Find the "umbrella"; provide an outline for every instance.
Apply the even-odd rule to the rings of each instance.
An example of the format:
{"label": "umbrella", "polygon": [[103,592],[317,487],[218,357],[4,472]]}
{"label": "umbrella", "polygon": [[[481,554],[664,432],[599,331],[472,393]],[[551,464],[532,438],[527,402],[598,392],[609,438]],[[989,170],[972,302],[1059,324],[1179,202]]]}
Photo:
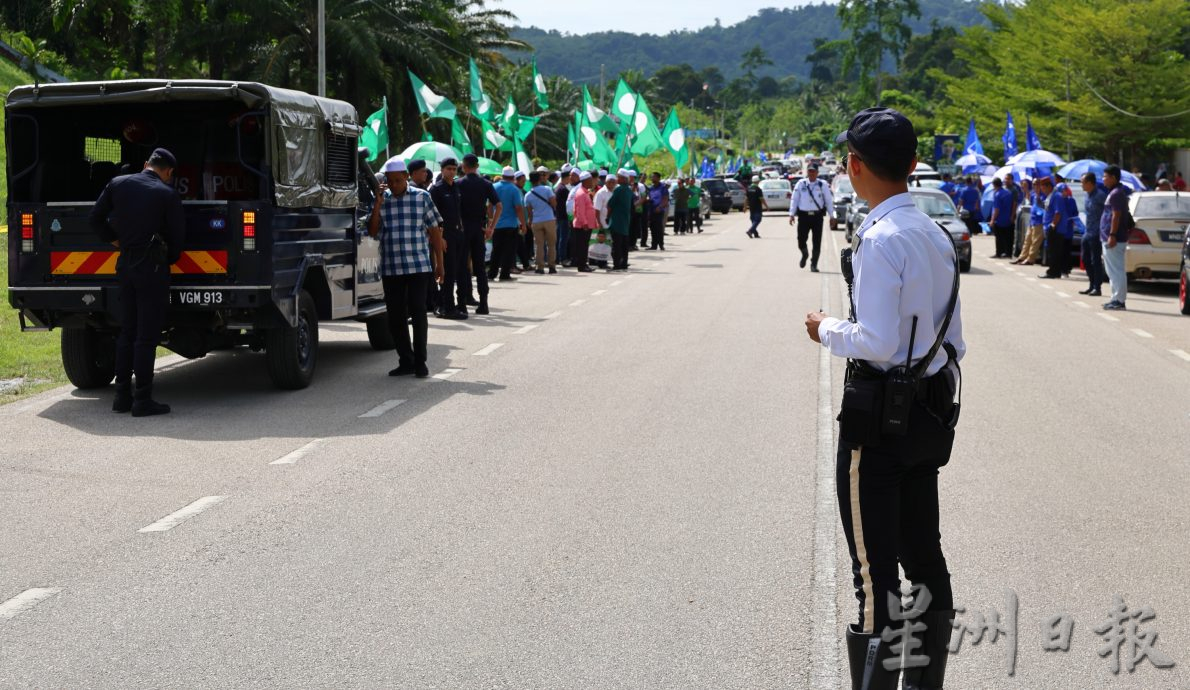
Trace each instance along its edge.
{"label": "umbrella", "polygon": [[1099,177],[1109,164],[1103,161],[1095,159],[1080,159],[1067,164],[1058,170],[1058,174],[1067,179],[1073,179],[1078,178],[1090,171]]}
{"label": "umbrella", "polygon": [[485,175],[498,175],[502,173],[503,166],[499,163],[491,159],[480,156],[477,156],[479,160],[479,164],[478,173]]}
{"label": "umbrella", "polygon": [[1027,151],[1013,156],[1006,161],[1007,164],[1034,164],[1030,167],[1036,167],[1039,165],[1064,165],[1065,161],[1059,155],[1041,149],[1031,151]]}
{"label": "umbrella", "polygon": [[960,157],[954,161],[954,165],[964,168],[968,166],[984,166],[991,163],[991,159],[981,154],[969,153]]}
{"label": "umbrella", "polygon": [[406,162],[417,159],[425,160],[429,168],[437,171],[440,161],[452,158],[458,161],[464,156],[456,148],[439,142],[425,141],[411,145],[397,156]]}
{"label": "umbrella", "polygon": [[599,166],[593,161],[589,159],[583,159],[578,162],[575,167],[577,167],[581,170],[588,171],[594,171],[599,169]]}
{"label": "umbrella", "polygon": [[1138,177],[1131,173],[1126,171],[1121,171],[1120,183],[1129,187],[1134,191],[1144,191],[1148,188],[1142,183]]}
{"label": "umbrella", "polygon": [[996,175],[997,169],[995,165],[971,165],[963,168],[963,174],[977,174],[983,177],[988,177]]}
{"label": "umbrella", "polygon": [[1004,180],[1007,174],[1013,174],[1017,180],[1034,179],[1037,175],[1037,169],[1024,165],[1006,165],[996,170],[992,175]]}

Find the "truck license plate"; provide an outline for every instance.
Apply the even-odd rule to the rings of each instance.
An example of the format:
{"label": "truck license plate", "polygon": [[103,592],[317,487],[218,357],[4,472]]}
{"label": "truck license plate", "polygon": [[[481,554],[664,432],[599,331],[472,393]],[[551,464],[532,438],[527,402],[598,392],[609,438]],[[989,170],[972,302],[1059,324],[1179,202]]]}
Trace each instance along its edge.
{"label": "truck license plate", "polygon": [[210,306],[221,305],[225,303],[224,292],[215,290],[181,290],[172,292],[171,299],[172,304],[176,305],[193,306]]}

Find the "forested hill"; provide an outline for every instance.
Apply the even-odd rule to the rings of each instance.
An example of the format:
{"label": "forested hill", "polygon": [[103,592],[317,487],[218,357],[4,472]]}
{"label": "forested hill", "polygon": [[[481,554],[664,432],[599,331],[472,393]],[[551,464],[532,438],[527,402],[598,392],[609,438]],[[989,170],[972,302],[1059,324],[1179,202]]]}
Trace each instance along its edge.
{"label": "forested hill", "polygon": [[[790,75],[807,78],[810,67],[805,58],[812,51],[815,38],[831,40],[843,38],[834,4],[823,3],[784,9],[763,9],[758,14],[732,26],[713,25],[696,31],[673,32],[662,36],[642,35],[623,32],[603,32],[581,35],[574,35],[530,27],[513,29],[512,36],[528,43],[536,49],[539,67],[543,73],[564,76],[576,82],[590,83],[599,80],[599,64],[605,64],[609,79],[625,70],[638,69],[649,75],[658,68],[667,65],[686,63],[697,69],[716,65],[728,80],[740,75],[740,55],[752,46],[760,45],[775,64],[757,71],[757,75],[781,78]],[[968,0],[919,0],[922,17],[909,22],[915,34],[928,32],[931,21],[961,27],[987,23],[978,8],[983,2]]]}

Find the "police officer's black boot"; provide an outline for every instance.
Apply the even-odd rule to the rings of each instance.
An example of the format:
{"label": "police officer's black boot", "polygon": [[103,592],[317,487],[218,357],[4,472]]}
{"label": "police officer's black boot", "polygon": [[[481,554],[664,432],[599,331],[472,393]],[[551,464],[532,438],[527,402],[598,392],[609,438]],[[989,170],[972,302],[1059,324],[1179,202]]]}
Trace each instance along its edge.
{"label": "police officer's black boot", "polygon": [[152,378],[143,383],[140,379],[137,379],[133,394],[133,399],[131,411],[133,417],[141,417],[168,414],[171,406],[154,401],[151,396],[152,388]]}
{"label": "police officer's black boot", "polygon": [[488,297],[486,294],[480,296],[479,304],[475,312],[478,315],[487,315],[490,313],[488,303]]}
{"label": "police officer's black boot", "polygon": [[115,397],[112,407],[113,412],[124,413],[131,411],[133,404],[133,397],[131,380],[121,382],[116,380],[115,389]]}
{"label": "police officer's black boot", "polygon": [[855,632],[850,625],[846,632],[846,639],[852,685],[852,690],[897,690],[899,681],[900,671],[898,667],[888,671],[884,666],[883,661],[894,656],[890,649],[891,643],[882,640],[880,634],[867,634]]}
{"label": "police officer's black boot", "polygon": [[905,668],[903,690],[943,690],[945,673],[949,652],[948,646],[952,635],[955,611],[951,610],[926,611],[918,620],[927,626],[925,631],[920,634],[922,642],[921,653],[929,658],[929,663],[925,667]]}

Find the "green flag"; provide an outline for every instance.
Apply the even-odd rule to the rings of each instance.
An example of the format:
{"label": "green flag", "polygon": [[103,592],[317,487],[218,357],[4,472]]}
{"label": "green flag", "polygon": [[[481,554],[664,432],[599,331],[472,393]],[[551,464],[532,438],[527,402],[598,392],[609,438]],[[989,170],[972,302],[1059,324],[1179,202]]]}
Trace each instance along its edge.
{"label": "green flag", "polygon": [[369,152],[367,160],[369,163],[377,161],[382,152],[386,151],[389,145],[389,138],[387,126],[387,100],[384,96],[382,108],[368,117],[364,128],[360,136],[360,145],[366,147]]}
{"label": "green flag", "polygon": [[632,121],[632,139],[631,150],[634,155],[641,156],[646,156],[662,148],[664,144],[659,128],[643,97],[638,95],[635,114]]}
{"label": "green flag", "polygon": [[549,104],[545,81],[541,74],[537,70],[536,58],[534,55],[533,62],[533,82],[535,94],[538,106],[544,111],[549,109]]}
{"label": "green flag", "polygon": [[422,114],[432,118],[453,119],[456,115],[456,109],[453,103],[444,97],[435,93],[423,82],[411,72],[407,70],[408,74],[419,109]]}
{"label": "green flag", "polygon": [[483,120],[482,123],[484,146],[484,150],[498,150],[502,151],[511,150],[511,143],[508,138],[499,132],[490,122]]}
{"label": "green flag", "polygon": [[576,149],[577,144],[575,131],[573,123],[567,123],[567,149],[566,162],[570,163],[574,161],[578,160]]}
{"label": "green flag", "polygon": [[496,115],[493,111],[491,98],[486,94],[483,88],[477,66],[474,59],[470,59],[470,89],[471,111],[474,116],[481,120],[490,120]]}
{"label": "green flag", "polygon": [[539,117],[523,116],[519,116],[516,137],[519,141],[523,141],[527,139],[533,131],[540,119]]}
{"label": "green flag", "polygon": [[620,121],[620,130],[627,130],[630,123],[634,120],[637,108],[637,95],[622,78],[618,84],[612,103],[612,112]]}
{"label": "green flag", "polygon": [[514,136],[519,132],[520,122],[517,106],[510,95],[505,109],[498,119],[505,134],[509,136]]}
{"label": "green flag", "polygon": [[606,113],[595,106],[588,89],[585,85],[583,88],[583,101],[584,115],[588,125],[597,130],[612,133],[617,133],[617,127]]}
{"label": "green flag", "polygon": [[662,136],[665,145],[674,157],[676,167],[680,170],[684,168],[688,162],[690,157],[686,144],[684,131],[680,123],[676,108],[672,108],[668,117]]}
{"label": "green flag", "polygon": [[472,146],[468,134],[457,117],[452,122],[452,145],[462,153],[472,153],[474,150]]}

